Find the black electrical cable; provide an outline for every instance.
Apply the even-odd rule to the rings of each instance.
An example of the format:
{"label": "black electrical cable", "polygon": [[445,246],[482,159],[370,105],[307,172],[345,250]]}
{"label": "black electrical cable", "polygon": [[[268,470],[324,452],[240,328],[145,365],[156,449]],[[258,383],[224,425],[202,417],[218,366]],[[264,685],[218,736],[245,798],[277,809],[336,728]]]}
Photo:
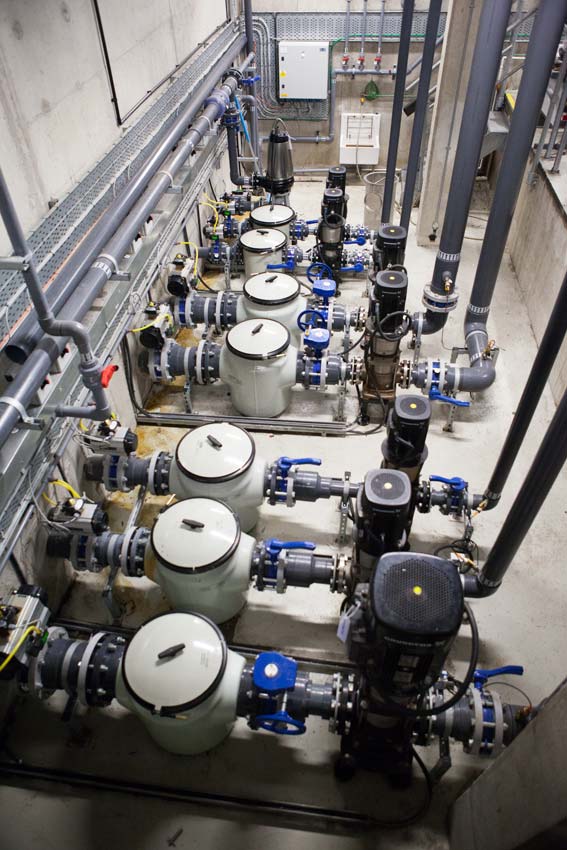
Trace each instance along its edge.
{"label": "black electrical cable", "polygon": [[366,331],[364,331],[358,339],[342,353],[343,359],[344,360],[345,360],[345,356],[357,347],[358,347],[365,337]]}
{"label": "black electrical cable", "polygon": [[442,713],[453,707],[466,693],[473,680],[478,661],[480,643],[477,623],[469,603],[465,601],[464,606],[472,632],[472,646],[469,664],[465,678],[455,693],[447,702],[429,709],[422,710],[418,709],[414,710],[399,706],[390,704],[383,706],[376,706],[375,710],[379,713],[389,716],[398,716],[413,718],[420,718],[434,716]]}
{"label": "black electrical cable", "polygon": [[313,294],[313,290],[306,282],[302,281],[298,281],[300,285],[301,286],[305,288],[310,294]]}
{"label": "black electrical cable", "polygon": [[216,292],[216,290],[215,290],[206,283],[200,273],[198,271],[197,276],[197,277],[199,281],[205,288],[206,289],[211,292]]}
{"label": "black electrical cable", "polygon": [[[468,540],[465,538],[454,540],[447,544],[441,546],[434,550],[434,555],[439,557],[441,553],[448,550],[460,554],[467,556],[470,560],[474,561],[475,569],[477,569],[478,559],[478,545],[472,540]],[[470,571],[472,565],[464,565],[467,569],[459,569],[462,574]]]}
{"label": "black electrical cable", "polygon": [[[394,342],[400,340],[409,333],[411,329],[413,318],[406,310],[392,312],[381,319],[378,317],[376,332],[383,339],[387,341]],[[385,322],[397,316],[403,316],[402,324],[400,326],[394,333],[390,334],[384,331],[383,326]],[[404,319],[406,323],[404,325],[403,321]]]}

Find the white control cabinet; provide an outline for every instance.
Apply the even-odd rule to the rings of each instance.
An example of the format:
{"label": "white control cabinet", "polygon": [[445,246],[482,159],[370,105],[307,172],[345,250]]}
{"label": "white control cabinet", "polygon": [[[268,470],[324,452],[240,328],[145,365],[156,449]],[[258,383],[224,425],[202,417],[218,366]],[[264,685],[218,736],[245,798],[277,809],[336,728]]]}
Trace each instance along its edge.
{"label": "white control cabinet", "polygon": [[278,46],[278,94],[280,98],[308,100],[326,100],[328,95],[329,61],[329,42],[317,41],[288,41],[280,40]]}

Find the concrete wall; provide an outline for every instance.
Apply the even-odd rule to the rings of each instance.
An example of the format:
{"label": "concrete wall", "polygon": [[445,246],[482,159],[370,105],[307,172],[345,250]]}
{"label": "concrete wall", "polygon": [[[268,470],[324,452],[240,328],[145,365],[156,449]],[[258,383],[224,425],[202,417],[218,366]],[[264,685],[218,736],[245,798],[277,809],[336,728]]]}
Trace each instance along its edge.
{"label": "concrete wall", "polygon": [[528,850],[557,850],[566,846],[567,800],[567,773],[564,766],[567,755],[567,687],[564,682],[535,719],[503,753],[457,801],[453,808],[451,830],[451,850]]}
{"label": "concrete wall", "polygon": [[[294,144],[294,163],[296,167],[333,165],[339,162],[340,116],[342,112],[369,112],[381,114],[379,167],[384,167],[386,163],[394,82],[391,77],[337,78],[337,108],[336,137],[334,142],[318,144],[298,143]],[[254,0],[254,10],[260,12],[300,12],[345,11],[346,7],[344,0],[306,0]],[[327,122],[285,120],[292,135],[312,135],[319,131],[324,136],[327,132]],[[404,165],[406,161],[413,122],[413,117],[403,115],[399,151],[399,164]],[[385,41],[382,47],[382,69],[392,68],[397,60],[398,43]],[[373,101],[367,101],[361,105],[360,97],[366,85],[372,79],[376,80],[381,96]],[[368,41],[365,50],[367,68],[372,68],[376,49],[376,41]],[[340,68],[344,45],[340,42],[333,50],[332,63],[334,68]],[[410,65],[422,55],[422,42],[412,42],[409,61]],[[400,0],[387,0],[385,10],[400,12],[401,6]],[[428,10],[430,0],[416,0],[415,11]],[[352,13],[362,11],[363,5],[362,0],[352,0],[351,9]],[[351,42],[350,54],[354,61],[357,55],[358,42]],[[263,133],[268,133],[272,122],[264,120],[261,124]],[[369,11],[375,14],[380,8],[380,3],[369,3]],[[407,81],[415,79],[419,74],[418,68]],[[408,98],[415,97],[417,90],[415,86]],[[443,3],[443,11],[447,10],[450,0]],[[432,86],[435,82],[437,72],[433,72]],[[435,55],[437,60],[440,56],[440,47]]]}
{"label": "concrete wall", "polygon": [[[0,5],[0,136],[1,164],[16,202],[25,230],[33,229],[48,211],[48,200],[64,197],[122,135],[123,129],[117,126],[91,0],[4,0]],[[102,0],[100,7],[112,65],[115,72],[118,101],[123,114],[225,19],[226,9],[224,0],[141,0]],[[0,224],[0,250],[6,250],[6,237]],[[136,111],[130,123],[138,119],[141,113]]]}
{"label": "concrete wall", "polygon": [[[549,179],[541,166],[538,171],[539,176],[535,186],[529,186],[525,178],[521,190],[512,224],[508,247],[522,293],[525,299],[531,324],[537,341],[541,340],[550,313],[566,270],[567,244],[567,212],[558,195],[561,190],[565,193],[566,177]],[[552,373],[550,383],[556,403],[567,387],[567,343],[564,343]]]}

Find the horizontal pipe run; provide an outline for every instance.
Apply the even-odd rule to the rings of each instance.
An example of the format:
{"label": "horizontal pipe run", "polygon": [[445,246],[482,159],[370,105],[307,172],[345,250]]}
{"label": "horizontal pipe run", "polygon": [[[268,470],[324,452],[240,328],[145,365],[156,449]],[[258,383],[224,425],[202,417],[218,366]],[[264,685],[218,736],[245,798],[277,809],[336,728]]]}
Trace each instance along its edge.
{"label": "horizontal pipe run", "polygon": [[[202,137],[210,130],[212,123],[222,115],[237,82],[235,77],[228,77],[216,96],[212,100],[167,161],[163,170],[156,175],[105,247],[104,255],[100,255],[67,302],[60,315],[64,320],[81,321],[118,267],[119,262],[136,236],[142,223],[155,208],[160,198],[173,181],[175,175]],[[4,399],[9,399],[0,413],[0,447],[4,444],[21,417],[20,408],[27,408],[65,346],[65,337],[56,341],[47,337],[43,337],[26,362],[26,368],[21,370],[4,394]],[[244,71],[253,58],[250,54],[240,68]]]}
{"label": "horizontal pipe run", "polygon": [[[198,113],[205,99],[215,89],[210,80],[216,80],[229,70],[245,43],[242,35],[217,64],[210,74],[197,88],[191,100],[165,134],[160,133],[153,142],[153,148],[142,166],[105,210],[96,224],[62,266],[45,291],[51,307],[55,313],[59,311],[87,272],[91,264],[113,234],[116,228],[143,193],[148,183],[156,173]],[[31,312],[15,331],[6,348],[6,352],[13,362],[23,363],[40,338],[41,332],[35,314]]]}

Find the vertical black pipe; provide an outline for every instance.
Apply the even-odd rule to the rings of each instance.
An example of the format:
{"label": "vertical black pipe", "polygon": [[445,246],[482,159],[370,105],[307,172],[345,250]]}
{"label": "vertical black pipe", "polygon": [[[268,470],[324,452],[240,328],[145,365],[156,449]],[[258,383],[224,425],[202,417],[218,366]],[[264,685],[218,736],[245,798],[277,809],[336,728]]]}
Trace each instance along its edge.
{"label": "vertical black pipe", "polygon": [[417,178],[423,134],[429,99],[429,92],[433,62],[435,54],[442,0],[430,0],[422,58],[422,62],[408,159],[400,223],[407,232],[409,225]]}
{"label": "vertical black pipe", "polygon": [[392,106],[391,121],[382,213],[382,223],[389,223],[391,218],[396,167],[407,70],[411,38],[414,6],[414,0],[405,0],[404,5],[401,25],[395,84],[394,97]]}
{"label": "vertical black pipe", "polygon": [[481,593],[488,594],[494,591],[500,584],[538,513],[549,493],[567,458],[567,390],[566,390],[515,501],[489,554],[479,578]]}
{"label": "vertical black pipe", "polygon": [[484,496],[491,508],[499,501],[503,489],[531,422],[552,368],[567,332],[567,272],[564,278],[522,395],[496,465]]}
{"label": "vertical black pipe", "polygon": [[525,168],[556,55],[556,51],[567,15],[567,0],[541,0],[531,33],[524,68],[494,195],[466,317],[466,325],[486,321],[494,290]]}
{"label": "vertical black pipe", "polygon": [[501,62],[501,54],[513,0],[484,0],[480,16],[478,33],[473,54],[470,75],[463,110],[463,114],[440,241],[432,278],[432,289],[441,293],[445,291],[445,276],[447,272],[454,284],[459,265],[462,246],[484,137],[496,82]]}

